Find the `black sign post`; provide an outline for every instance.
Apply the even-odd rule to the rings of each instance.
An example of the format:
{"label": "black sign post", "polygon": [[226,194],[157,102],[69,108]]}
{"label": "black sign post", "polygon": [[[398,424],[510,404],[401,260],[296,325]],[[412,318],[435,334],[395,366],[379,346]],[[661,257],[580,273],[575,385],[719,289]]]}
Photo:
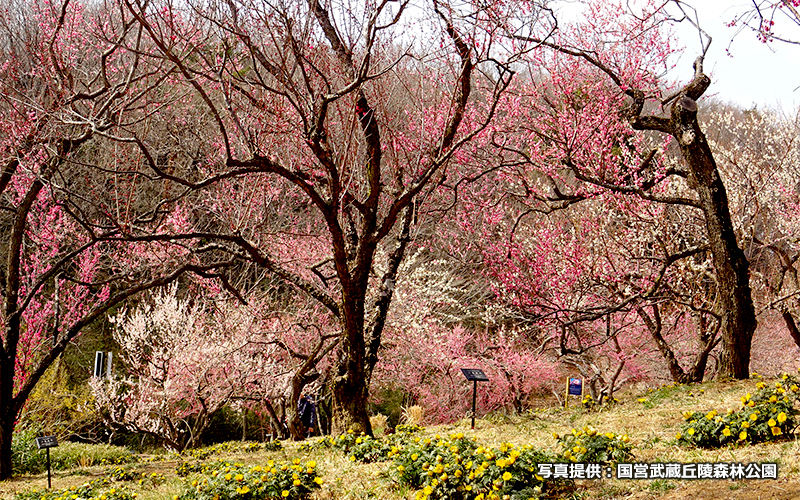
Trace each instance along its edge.
{"label": "black sign post", "polygon": [[35,437],[35,441],[38,449],[46,449],[46,454],[48,474],[48,489],[52,488],[51,487],[51,472],[50,451],[49,453],[50,448],[58,446],[57,438],[54,436]]}
{"label": "black sign post", "polygon": [[489,379],[481,369],[466,369],[462,368],[461,370],[468,381],[473,381],[472,411],[471,422],[471,429],[475,429],[476,400],[477,384],[478,381],[489,381]]}

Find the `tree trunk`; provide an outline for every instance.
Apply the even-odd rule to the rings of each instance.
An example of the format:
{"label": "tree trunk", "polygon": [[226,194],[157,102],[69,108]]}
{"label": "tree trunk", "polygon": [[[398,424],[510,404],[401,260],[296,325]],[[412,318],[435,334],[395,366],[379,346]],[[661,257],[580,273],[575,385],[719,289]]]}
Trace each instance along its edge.
{"label": "tree trunk", "polygon": [[332,434],[338,434],[352,430],[356,434],[363,433],[367,435],[372,435],[372,429],[367,411],[368,403],[368,389],[366,385],[364,376],[360,376],[353,372],[350,372],[334,380],[332,390]]}
{"label": "tree trunk", "polygon": [[345,335],[335,373],[331,386],[332,400],[332,435],[350,431],[360,434],[373,435],[367,410],[369,395],[369,379],[366,368],[364,335],[359,331],[356,335]]}
{"label": "tree trunk", "polygon": [[682,155],[689,169],[688,181],[697,194],[704,215],[716,278],[718,298],[716,312],[719,316],[722,345],[720,367],[722,376],[737,379],[746,379],[750,377],[749,367],[752,339],[757,324],[749,281],[749,264],[736,239],[730,215],[726,190],[723,184],[710,148],[697,120],[697,103],[689,93],[677,98],[672,110],[672,120],[675,130],[673,134],[678,140]]}
{"label": "tree trunk", "polygon": [[4,480],[10,478],[13,473],[12,450],[12,444],[13,432],[16,418],[14,413],[11,408],[2,408],[0,411],[0,480]]}
{"label": "tree trunk", "polygon": [[[663,337],[662,330],[663,325],[658,304],[652,304],[652,317],[640,305],[636,311],[647,327],[662,356],[667,363],[667,367],[674,382],[681,384],[699,383],[703,380],[711,351],[719,343],[715,335],[710,333],[702,333],[700,337],[700,350],[696,356],[692,367],[687,370],[683,369],[677,359],[674,352]],[[701,324],[700,328],[705,328]]]}
{"label": "tree trunk", "polygon": [[703,58],[699,57],[694,63],[695,76],[674,98],[670,118],[641,115],[645,99],[643,91],[629,91],[634,100],[632,107],[631,124],[635,130],[654,130],[669,134],[676,139],[687,168],[685,174],[689,186],[697,195],[695,206],[703,212],[708,240],[715,272],[718,299],[715,314],[719,316],[722,345],[720,368],[722,376],[737,379],[748,379],[752,339],[757,324],[749,281],[749,264],[737,241],[730,215],[726,190],[720,176],[711,150],[697,120],[697,100],[704,94],[711,82],[709,77],[703,73]]}

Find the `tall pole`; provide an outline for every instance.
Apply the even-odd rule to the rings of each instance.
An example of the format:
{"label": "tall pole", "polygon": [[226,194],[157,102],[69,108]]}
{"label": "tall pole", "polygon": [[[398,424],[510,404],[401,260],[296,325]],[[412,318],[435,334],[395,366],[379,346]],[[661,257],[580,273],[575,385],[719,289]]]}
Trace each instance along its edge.
{"label": "tall pole", "polygon": [[474,431],[475,425],[476,403],[477,380],[473,380],[473,389],[472,408],[471,429],[473,429]]}
{"label": "tall pole", "polygon": [[48,489],[51,489],[51,472],[50,451],[50,447],[46,448],[46,454],[48,473]]}

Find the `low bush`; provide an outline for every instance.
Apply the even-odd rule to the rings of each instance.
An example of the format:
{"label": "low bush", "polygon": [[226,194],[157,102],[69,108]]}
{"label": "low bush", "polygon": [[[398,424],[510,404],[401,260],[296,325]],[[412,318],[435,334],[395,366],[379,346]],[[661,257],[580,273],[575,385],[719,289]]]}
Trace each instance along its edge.
{"label": "low bush", "polygon": [[784,374],[781,380],[770,386],[762,381],[757,382],[755,395],[748,393],[741,397],[742,408],[737,411],[730,410],[720,415],[716,410],[696,411],[687,410],[683,412],[684,423],[676,437],[679,444],[710,448],[739,443],[756,443],[783,439],[793,434],[797,426],[798,410],[794,404],[800,401],[800,382],[795,376]]}
{"label": "low bush", "polygon": [[537,475],[538,464],[558,461],[555,456],[529,447],[516,447],[508,442],[496,449],[479,446],[472,440],[459,433],[444,439],[438,436],[433,439],[423,439],[415,438],[394,453],[393,474],[397,483],[417,489],[416,499],[450,500],[517,499],[537,498],[556,488],[569,489],[569,481],[547,481]]}
{"label": "low bush", "polygon": [[562,447],[562,457],[573,462],[606,464],[622,462],[629,462],[633,460],[633,446],[627,435],[617,435],[612,432],[602,433],[595,429],[587,426],[582,429],[572,429],[570,433],[562,435],[555,434],[554,436]]}
{"label": "low bush", "polygon": [[262,500],[283,499],[293,500],[306,498],[323,484],[322,478],[317,474],[315,462],[311,461],[302,464],[297,458],[293,463],[277,463],[271,460],[264,466],[248,466],[223,462],[212,464],[198,476],[191,480],[177,500]]}
{"label": "low bush", "polygon": [[123,486],[109,487],[106,481],[96,480],[82,485],[58,490],[46,489],[48,490],[35,490],[15,495],[14,500],[121,500],[135,500],[138,495]]}
{"label": "low bush", "polygon": [[95,465],[116,465],[134,462],[138,460],[138,456],[128,449],[124,447],[102,444],[94,444],[65,442],[50,450],[52,469],[61,470],[77,467],[85,467]]}
{"label": "low bush", "polygon": [[15,475],[28,474],[35,474],[46,470],[46,455],[44,450],[39,450],[35,443],[35,439],[39,434],[39,429],[32,427],[23,427],[14,432],[12,439],[12,461],[13,471]]}

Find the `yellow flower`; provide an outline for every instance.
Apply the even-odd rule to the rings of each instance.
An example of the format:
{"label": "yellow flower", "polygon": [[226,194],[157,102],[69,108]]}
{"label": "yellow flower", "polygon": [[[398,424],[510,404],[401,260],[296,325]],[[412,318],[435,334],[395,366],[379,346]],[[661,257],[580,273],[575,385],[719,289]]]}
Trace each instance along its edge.
{"label": "yellow flower", "polygon": [[316,467],[316,462],[312,460],[311,460],[307,462],[306,465],[307,468],[312,468]]}
{"label": "yellow flower", "polygon": [[607,432],[606,434],[605,432],[605,437],[607,437],[609,439],[613,439],[615,436],[613,432]]}
{"label": "yellow flower", "polygon": [[507,464],[505,459],[500,459],[496,461],[496,463],[497,467],[501,468],[501,469],[506,467]]}
{"label": "yellow flower", "polygon": [[727,437],[731,435],[731,432],[729,427],[725,427],[722,432],[723,435]]}
{"label": "yellow flower", "polygon": [[687,430],[687,434],[691,436],[695,434],[695,430],[694,428],[690,428]]}
{"label": "yellow flower", "polygon": [[283,497],[287,497],[289,496],[289,492],[288,490],[284,490],[281,492],[281,496]]}
{"label": "yellow flower", "polygon": [[[230,481],[233,477],[232,474],[229,473],[225,475],[224,478],[226,481]],[[178,499],[173,499],[176,500]]]}
{"label": "yellow flower", "polygon": [[293,485],[295,486],[299,486],[301,483],[302,482],[298,479],[296,479],[293,481]]}
{"label": "yellow flower", "polygon": [[324,481],[321,477],[315,477],[314,482],[318,485],[322,485]]}
{"label": "yellow flower", "polygon": [[747,432],[745,431],[741,431],[739,434],[739,439],[741,440],[745,440],[747,437]]}
{"label": "yellow flower", "polygon": [[418,459],[419,455],[415,453],[414,452],[411,456],[411,460],[414,461]]}
{"label": "yellow flower", "polygon": [[745,429],[749,428],[750,427],[750,423],[748,421],[744,421],[741,423],[741,427]]}
{"label": "yellow flower", "polygon": [[432,489],[430,485],[428,485],[423,489],[423,493],[427,496],[430,496],[433,490]]}
{"label": "yellow flower", "polygon": [[238,474],[235,476],[235,480],[239,482],[243,481],[244,477],[242,474]]}
{"label": "yellow flower", "polygon": [[768,401],[772,403],[777,402],[777,397],[776,395],[772,395]]}
{"label": "yellow flower", "polygon": [[770,427],[774,427],[776,426],[776,422],[773,418],[769,419],[768,424]]}
{"label": "yellow flower", "polygon": [[250,488],[246,485],[244,486],[236,489],[236,490],[238,494],[246,494],[250,492]]}
{"label": "yellow flower", "polygon": [[504,481],[508,481],[512,478],[512,474],[510,472],[506,471],[502,476],[502,477]]}
{"label": "yellow flower", "polygon": [[780,428],[778,427],[771,427],[771,431],[774,436],[778,436],[782,434],[782,432]]}
{"label": "yellow flower", "polygon": [[787,415],[784,413],[786,412],[780,412],[777,417],[777,419],[779,423],[784,423],[787,419]]}

